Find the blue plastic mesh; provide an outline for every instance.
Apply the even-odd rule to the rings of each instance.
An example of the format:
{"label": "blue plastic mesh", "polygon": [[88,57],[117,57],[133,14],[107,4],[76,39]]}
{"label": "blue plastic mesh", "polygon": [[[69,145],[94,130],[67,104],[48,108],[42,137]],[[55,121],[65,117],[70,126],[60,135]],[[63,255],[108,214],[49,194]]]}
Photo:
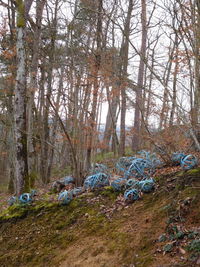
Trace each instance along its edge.
{"label": "blue plastic mesh", "polygon": [[126,187],[127,189],[130,188],[137,187],[139,185],[139,181],[135,179],[128,179],[126,183]]}
{"label": "blue plastic mesh", "polygon": [[84,191],[84,188],[82,187],[78,187],[76,188],[75,188],[72,190],[73,196],[76,196],[80,194]]}
{"label": "blue plastic mesh", "polygon": [[19,203],[22,204],[27,204],[32,202],[32,195],[29,193],[22,193],[24,194],[20,195],[19,199]]}
{"label": "blue plastic mesh", "polygon": [[172,154],[171,160],[178,165],[180,164],[182,159],[186,157],[186,155],[184,153],[176,152]]}
{"label": "blue plastic mesh", "polygon": [[150,162],[151,162],[152,166],[155,168],[161,165],[163,163],[159,160],[161,159],[158,159],[155,153],[152,153],[148,151],[143,150],[137,153],[140,154],[142,157]]}
{"label": "blue plastic mesh", "polygon": [[188,155],[183,158],[181,158],[181,162],[180,163],[183,170],[188,170],[194,168],[196,165],[197,167],[198,162],[197,158],[195,156],[191,155]]}
{"label": "blue plastic mesh", "polygon": [[122,191],[124,188],[127,180],[123,178],[119,178],[115,180],[111,183],[112,188],[117,191]]}
{"label": "blue plastic mesh", "polygon": [[65,177],[64,177],[60,179],[59,178],[59,182],[63,183],[65,185],[69,185],[70,183],[74,183],[75,181],[75,179],[71,176],[67,176]]}
{"label": "blue plastic mesh", "polygon": [[153,179],[151,178],[152,179],[147,179],[139,182],[139,185],[142,192],[147,193],[148,193],[154,190],[155,186],[155,183]]}
{"label": "blue plastic mesh", "polygon": [[58,197],[58,201],[61,202],[62,205],[66,205],[70,203],[73,198],[73,193],[74,192],[70,191],[64,190],[66,191],[61,192]]}
{"label": "blue plastic mesh", "polygon": [[103,173],[98,173],[87,177],[84,182],[84,187],[87,189],[93,189],[109,185],[109,176],[107,174]]}
{"label": "blue plastic mesh", "polygon": [[12,196],[8,201],[8,203],[10,206],[16,204],[28,204],[32,202],[33,200],[33,198],[36,194],[36,190],[31,190],[31,192],[29,193],[24,193],[19,196],[19,197]]}
{"label": "blue plastic mesh", "polygon": [[125,174],[125,178],[133,177],[136,178],[147,178],[151,176],[155,171],[155,169],[151,162],[148,160],[137,158],[133,160],[131,165],[128,170]]}
{"label": "blue plastic mesh", "polygon": [[176,165],[179,165],[180,164],[183,170],[188,170],[194,168],[196,165],[197,167],[198,162],[197,158],[193,155],[189,154],[191,155],[185,155],[184,153],[176,152],[174,153],[173,153],[171,158],[174,163],[176,163]]}
{"label": "blue plastic mesh", "polygon": [[11,197],[10,197],[8,201],[8,205],[12,206],[13,205],[16,203],[17,203],[18,199],[17,197],[13,196]]}
{"label": "blue plastic mesh", "polygon": [[120,171],[122,172],[126,172],[130,166],[132,162],[136,157],[121,157],[116,164],[116,168]]}
{"label": "blue plastic mesh", "polygon": [[132,189],[127,189],[124,193],[124,195],[125,201],[130,202],[131,202],[135,201],[139,199],[139,191],[137,189],[131,188]]}
{"label": "blue plastic mesh", "polygon": [[103,164],[95,163],[95,165],[94,163],[92,167],[89,171],[89,172],[91,175],[99,173],[108,173],[108,168],[107,166]]}

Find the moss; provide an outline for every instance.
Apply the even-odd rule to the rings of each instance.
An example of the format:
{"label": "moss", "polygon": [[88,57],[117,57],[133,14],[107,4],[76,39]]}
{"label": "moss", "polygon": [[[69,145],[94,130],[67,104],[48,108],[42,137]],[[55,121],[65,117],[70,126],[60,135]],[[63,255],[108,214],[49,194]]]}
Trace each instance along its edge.
{"label": "moss", "polygon": [[16,0],[17,10],[17,27],[25,27],[26,22],[25,19],[25,5],[23,0]]}
{"label": "moss", "polygon": [[109,200],[113,200],[112,201],[116,200],[117,196],[121,193],[119,192],[114,191],[112,187],[110,186],[108,186],[104,188],[103,191],[101,191],[98,193],[102,196],[109,198]]}
{"label": "moss", "polygon": [[35,182],[38,178],[38,173],[37,172],[33,170],[29,175],[30,188],[34,188],[35,186]]}
{"label": "moss", "polygon": [[[153,256],[155,251],[155,241],[166,226],[164,218],[168,215],[177,211],[179,201],[184,199],[192,195],[192,200],[190,204],[189,215],[192,211],[193,217],[198,218],[199,206],[198,190],[191,187],[186,187],[183,191],[173,190],[166,194],[164,190],[160,191],[161,187],[152,194],[143,194],[142,199],[122,211],[112,213],[113,203],[117,196],[111,187],[106,187],[73,199],[69,205],[63,206],[56,202],[48,202],[49,194],[44,195],[45,201],[36,201],[30,205],[17,207],[13,206],[3,213],[11,216],[24,217],[23,221],[18,219],[16,224],[8,221],[0,225],[2,232],[2,241],[0,235],[0,266],[3,262],[8,266],[47,266],[58,266],[61,261],[66,261],[66,258],[72,256],[64,253],[75,250],[75,255],[78,254],[84,265],[84,259],[91,256],[99,260],[104,256],[108,259],[114,260],[117,264],[113,263],[113,266],[120,266],[124,265],[128,266],[132,264],[142,267],[152,266],[156,261]],[[100,208],[101,203],[104,205],[106,210],[111,210],[111,213],[103,214]],[[172,183],[178,181],[172,179]],[[10,235],[13,238],[6,238]],[[93,242],[97,239],[97,244]],[[161,179],[163,182],[167,179]]]}
{"label": "moss", "polygon": [[198,195],[199,195],[199,189],[188,186],[189,187],[186,187],[183,191],[182,190],[179,194],[181,198],[194,197]]}
{"label": "moss", "polygon": [[187,171],[187,174],[190,175],[200,175],[200,168],[195,168],[197,169],[192,169]]}

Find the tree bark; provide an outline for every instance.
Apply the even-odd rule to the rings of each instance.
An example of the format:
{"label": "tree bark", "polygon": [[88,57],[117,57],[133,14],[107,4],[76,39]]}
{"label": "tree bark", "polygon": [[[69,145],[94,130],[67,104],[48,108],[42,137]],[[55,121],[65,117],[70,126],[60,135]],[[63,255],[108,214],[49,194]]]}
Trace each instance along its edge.
{"label": "tree bark", "polygon": [[121,97],[121,109],[120,128],[120,140],[119,151],[119,155],[122,156],[125,154],[125,149],[126,129],[126,95],[127,77],[128,59],[129,45],[130,27],[131,19],[133,8],[133,0],[129,0],[128,12],[127,15],[125,23],[123,40],[121,49],[120,54],[122,60],[121,75],[120,87]]}
{"label": "tree bark", "polygon": [[15,94],[14,101],[14,124],[15,146],[15,168],[16,190],[16,194],[19,195],[23,192],[29,190],[28,164],[27,157],[27,137],[26,132],[27,128],[26,121],[26,95],[27,91],[26,82],[26,63],[25,40],[26,21],[25,18],[25,2],[20,0],[16,2],[17,6],[17,16],[18,14],[17,23],[17,41],[16,45],[17,53],[17,70],[16,85],[14,93]]}
{"label": "tree bark", "polygon": [[146,53],[147,33],[147,27],[146,8],[146,0],[141,0],[142,8],[141,18],[142,26],[142,36],[141,51],[139,68],[137,85],[136,92],[136,103],[135,108],[134,127],[134,132],[132,140],[132,150],[135,151],[139,149],[140,145],[140,138],[141,122],[141,118],[142,98],[142,90],[144,79],[144,65],[145,67],[144,61]]}

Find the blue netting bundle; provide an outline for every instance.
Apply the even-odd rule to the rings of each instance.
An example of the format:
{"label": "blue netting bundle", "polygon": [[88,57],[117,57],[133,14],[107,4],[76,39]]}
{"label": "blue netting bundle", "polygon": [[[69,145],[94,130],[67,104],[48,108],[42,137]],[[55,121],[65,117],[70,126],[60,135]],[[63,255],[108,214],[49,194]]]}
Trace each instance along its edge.
{"label": "blue netting bundle", "polygon": [[65,177],[60,179],[59,182],[63,183],[65,185],[69,185],[71,183],[75,183],[75,181],[73,177],[71,176],[67,176]]}
{"label": "blue netting bundle", "polygon": [[82,187],[78,187],[76,188],[75,188],[72,190],[73,196],[76,196],[80,194],[84,191],[84,188]]}
{"label": "blue netting bundle", "polygon": [[14,196],[13,196],[8,200],[8,205],[11,206],[15,204],[16,202],[17,204],[18,198]]}
{"label": "blue netting bundle", "polygon": [[197,167],[198,162],[197,158],[195,156],[191,155],[188,155],[183,158],[181,158],[181,162],[180,163],[183,170],[188,170],[194,168],[196,165]]}
{"label": "blue netting bundle", "polygon": [[95,163],[95,165],[94,163],[89,171],[90,174],[93,175],[91,174],[104,173],[108,173],[108,168],[107,166],[103,164]]}
{"label": "blue netting bundle", "polygon": [[84,182],[84,187],[87,189],[92,189],[101,187],[109,185],[109,176],[107,174],[103,173],[98,173],[87,177]]}
{"label": "blue netting bundle", "polygon": [[139,182],[139,185],[142,192],[147,193],[152,192],[155,187],[155,183],[153,179],[151,178],[152,179],[147,179]]}
{"label": "blue netting bundle", "polygon": [[130,188],[137,187],[139,185],[139,181],[135,179],[128,179],[126,183],[126,187],[127,189]]}
{"label": "blue netting bundle", "polygon": [[172,154],[171,160],[177,165],[179,165],[180,164],[182,159],[186,157],[186,155],[184,153],[176,152]]}
{"label": "blue netting bundle", "polygon": [[111,183],[112,188],[117,191],[122,191],[125,186],[127,180],[123,178],[119,178],[115,180]]}
{"label": "blue netting bundle", "polygon": [[19,203],[22,204],[27,204],[32,202],[32,195],[29,193],[24,193],[20,195],[19,199]]}
{"label": "blue netting bundle", "polygon": [[62,203],[61,204],[65,205],[69,203],[70,203],[73,198],[73,192],[71,191],[64,190],[66,191],[61,192],[58,197],[58,201]]}
{"label": "blue netting bundle", "polygon": [[194,168],[196,165],[197,167],[198,162],[197,158],[194,156],[190,154],[191,155],[185,155],[184,153],[176,152],[174,153],[173,153],[171,158],[174,163],[176,163],[176,165],[179,165],[180,164],[183,170],[188,170]]}
{"label": "blue netting bundle", "polygon": [[125,201],[130,202],[131,202],[135,201],[139,199],[139,191],[137,189],[131,188],[132,189],[127,189],[124,194]]}
{"label": "blue netting bundle", "polygon": [[148,151],[143,150],[137,153],[139,154],[145,159],[151,162],[154,168],[155,168],[161,165],[163,163],[159,160],[161,159],[158,159],[155,153],[151,153]]}
{"label": "blue netting bundle", "polygon": [[10,206],[16,204],[16,203],[21,204],[30,204],[33,200],[33,198],[36,194],[36,190],[31,190],[31,192],[29,193],[24,193],[22,194],[18,197],[12,196],[8,201],[8,203]]}
{"label": "blue netting bundle", "polygon": [[135,157],[121,157],[116,164],[116,167],[119,171],[126,172],[130,166],[133,160],[137,158]]}
{"label": "blue netting bundle", "polygon": [[151,162],[149,160],[138,158],[137,158],[133,160],[131,165],[130,166],[128,170],[125,174],[125,178],[128,178],[132,176],[136,178],[147,178],[151,176],[154,173],[155,169]]}

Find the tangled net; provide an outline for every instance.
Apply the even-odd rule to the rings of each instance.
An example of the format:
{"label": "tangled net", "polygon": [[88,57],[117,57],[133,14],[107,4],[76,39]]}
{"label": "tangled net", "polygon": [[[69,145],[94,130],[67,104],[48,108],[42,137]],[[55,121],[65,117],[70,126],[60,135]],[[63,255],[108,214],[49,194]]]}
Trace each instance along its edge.
{"label": "tangled net", "polygon": [[181,163],[180,164],[183,170],[189,170],[195,167],[196,165],[197,167],[198,161],[196,157],[192,155],[188,155],[186,156],[185,157],[181,159]]}
{"label": "tangled net", "polygon": [[93,189],[109,185],[109,176],[107,174],[103,173],[98,173],[87,177],[84,182],[84,187],[87,189]]}
{"label": "tangled net", "polygon": [[64,191],[60,193],[58,197],[58,201],[61,202],[62,205],[65,205],[70,203],[73,198],[73,192],[71,191],[64,190]]}
{"label": "tangled net", "polygon": [[91,170],[90,168],[89,172],[91,175],[101,173],[108,173],[108,168],[107,166],[103,164],[95,163],[94,165],[93,163]]}
{"label": "tangled net", "polygon": [[33,200],[33,198],[36,194],[36,190],[31,190],[31,192],[29,193],[24,193],[22,194],[18,197],[13,196],[8,200],[8,204],[11,206],[15,204],[30,204]]}
{"label": "tangled net", "polygon": [[124,193],[124,197],[126,202],[131,202],[135,201],[139,199],[139,192],[138,190],[134,188],[129,188],[131,189],[127,189]]}
{"label": "tangled net", "polygon": [[111,187],[116,191],[122,191],[125,187],[127,180],[123,178],[119,178],[115,180],[111,183]]}
{"label": "tangled net", "polygon": [[142,192],[147,193],[149,193],[153,191],[155,187],[155,181],[151,178],[152,179],[147,179],[139,182],[139,186]]}
{"label": "tangled net", "polygon": [[124,172],[126,172],[130,166],[133,160],[137,158],[135,157],[121,157],[118,161],[116,165],[116,167],[119,171]]}
{"label": "tangled net", "polygon": [[130,166],[128,170],[125,174],[125,178],[133,177],[136,178],[140,179],[143,178],[147,178],[151,176],[155,171],[155,169],[150,161],[145,159],[137,158],[133,160],[131,165]]}
{"label": "tangled net", "polygon": [[184,153],[176,152],[174,153],[173,153],[171,158],[173,162],[177,165],[181,165],[182,169],[185,170],[189,170],[195,167],[196,165],[197,167],[198,162],[197,158],[193,155],[189,154],[191,155],[185,155]]}

